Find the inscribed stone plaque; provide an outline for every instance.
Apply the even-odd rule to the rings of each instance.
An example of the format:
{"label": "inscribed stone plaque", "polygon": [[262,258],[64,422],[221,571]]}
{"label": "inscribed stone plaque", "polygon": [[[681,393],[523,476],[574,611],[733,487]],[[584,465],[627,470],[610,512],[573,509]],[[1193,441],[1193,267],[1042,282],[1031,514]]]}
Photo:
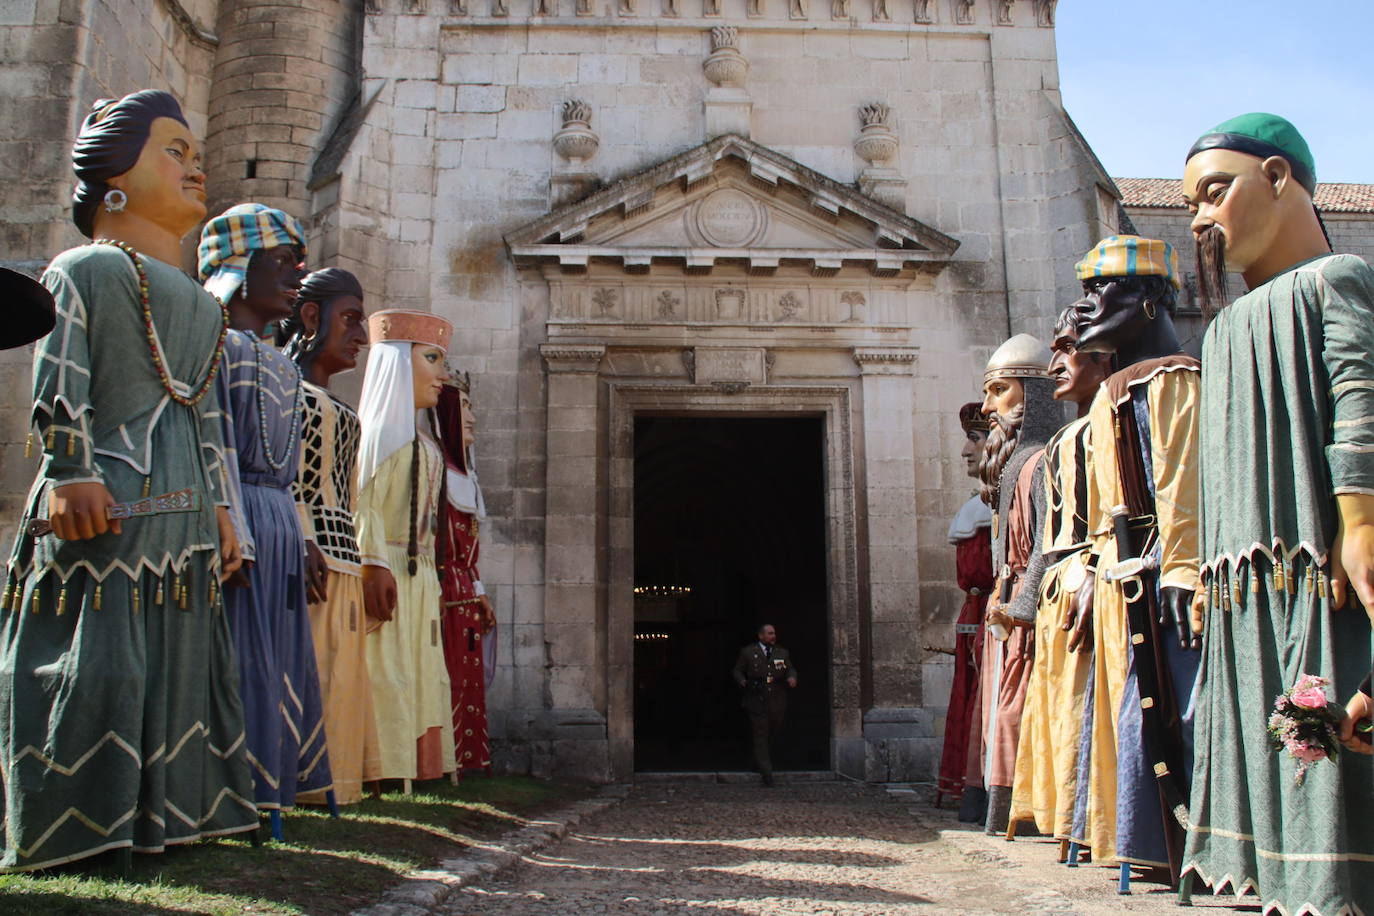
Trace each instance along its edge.
{"label": "inscribed stone plaque", "polygon": [[694,226],[706,242],[716,247],[736,248],[750,245],[757,241],[766,227],[766,214],[762,206],[748,195],[736,189],[726,188],[715,191],[700,201],[694,209]]}
{"label": "inscribed stone plaque", "polygon": [[740,382],[762,384],[766,383],[766,351],[762,348],[718,348],[696,347],[695,352],[695,381],[699,384],[710,384],[716,382]]}

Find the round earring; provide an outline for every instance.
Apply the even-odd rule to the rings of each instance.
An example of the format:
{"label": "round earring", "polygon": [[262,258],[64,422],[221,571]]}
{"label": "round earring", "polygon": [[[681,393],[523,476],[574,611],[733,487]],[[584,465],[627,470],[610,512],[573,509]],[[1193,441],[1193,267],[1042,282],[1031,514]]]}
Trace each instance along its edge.
{"label": "round earring", "polygon": [[245,278],[244,282],[239,285],[238,290],[238,298],[245,300],[247,299],[246,278]]}
{"label": "round earring", "polygon": [[1152,300],[1146,299],[1143,304],[1143,309],[1148,320],[1155,320],[1157,314],[1155,305]]}
{"label": "round earring", "polygon": [[108,213],[122,212],[125,208],[127,201],[127,195],[121,189],[113,188],[106,192],[103,199],[104,208]]}

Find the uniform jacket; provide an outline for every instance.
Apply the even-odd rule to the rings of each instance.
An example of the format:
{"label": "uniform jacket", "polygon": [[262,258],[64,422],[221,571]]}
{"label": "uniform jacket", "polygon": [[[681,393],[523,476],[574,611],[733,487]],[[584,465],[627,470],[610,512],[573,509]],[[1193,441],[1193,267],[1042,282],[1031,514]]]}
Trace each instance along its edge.
{"label": "uniform jacket", "polygon": [[787,649],[777,645],[773,645],[770,659],[758,641],[744,646],[740,651],[732,673],[736,684],[744,680],[744,706],[748,707],[766,696],[770,702],[785,701],[786,691],[786,680],[798,676]]}

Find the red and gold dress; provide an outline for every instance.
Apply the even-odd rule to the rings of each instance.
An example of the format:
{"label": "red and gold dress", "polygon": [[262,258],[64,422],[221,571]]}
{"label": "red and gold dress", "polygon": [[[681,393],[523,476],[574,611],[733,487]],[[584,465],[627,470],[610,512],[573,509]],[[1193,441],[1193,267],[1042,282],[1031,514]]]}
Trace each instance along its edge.
{"label": "red and gold dress", "polygon": [[[483,651],[483,632],[487,626],[481,598],[485,594],[478,571],[480,523],[477,514],[459,509],[451,499],[445,507],[445,562],[441,580],[443,605],[442,626],[445,661],[449,673],[457,771],[478,768],[491,771],[487,724]],[[449,475],[465,475],[450,462]]]}
{"label": "red and gold dress", "polygon": [[983,635],[982,621],[993,580],[990,539],[990,511],[975,495],[960,511],[950,529],[950,539],[955,544],[957,581],[965,596],[961,610],[955,622],[954,671],[945,724],[944,743],[938,782],[938,793],[959,802],[963,792],[968,759],[970,730],[974,719]]}

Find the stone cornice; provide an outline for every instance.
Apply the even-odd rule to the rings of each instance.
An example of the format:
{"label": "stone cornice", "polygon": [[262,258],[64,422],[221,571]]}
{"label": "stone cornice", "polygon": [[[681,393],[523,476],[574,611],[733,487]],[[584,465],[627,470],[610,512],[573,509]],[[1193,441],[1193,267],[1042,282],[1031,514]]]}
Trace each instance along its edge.
{"label": "stone cornice", "polygon": [[607,347],[600,345],[590,345],[545,343],[540,345],[540,354],[545,360],[549,373],[579,373],[588,374],[597,372],[601,360],[605,355]]}
{"label": "stone cornice", "polygon": [[1056,0],[994,0],[990,4],[971,0],[431,0],[428,11],[414,0],[367,0],[367,14],[427,14],[442,19],[441,28],[500,27],[655,27],[729,25],[806,30],[820,29],[943,32],[955,34],[984,34],[997,27],[1053,28]]}
{"label": "stone cornice", "polygon": [[867,375],[885,374],[890,375],[909,375],[913,374],[919,351],[916,347],[855,347],[852,352],[853,357],[858,365],[862,374]]}

